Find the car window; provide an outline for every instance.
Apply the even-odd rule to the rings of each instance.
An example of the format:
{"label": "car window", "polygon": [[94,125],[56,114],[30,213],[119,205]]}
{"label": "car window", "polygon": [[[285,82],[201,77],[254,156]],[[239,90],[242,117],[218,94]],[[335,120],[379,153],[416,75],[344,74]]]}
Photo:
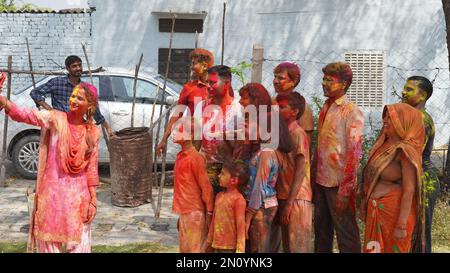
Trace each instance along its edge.
{"label": "car window", "polygon": [[[111,80],[112,92],[114,96],[114,101],[125,102],[132,102],[133,96],[133,89],[134,79],[130,77],[110,76]],[[149,104],[154,102],[155,97],[157,96],[158,90],[157,86],[155,84],[142,80],[138,80],[136,87],[136,102]],[[161,102],[162,94],[161,90],[159,90],[158,102]]]}
{"label": "car window", "polygon": [[[97,76],[92,76],[93,85],[97,88],[98,91],[99,89],[99,77]],[[91,78],[88,76],[83,76],[80,78],[82,82],[91,83]]]}
{"label": "car window", "polygon": [[[183,86],[178,83],[170,79],[167,79],[167,86],[172,89],[172,90],[178,94],[181,92],[182,87]],[[162,85],[164,82],[164,77],[160,76],[157,76],[156,78]]]}
{"label": "car window", "polygon": [[[94,85],[96,86],[99,93],[99,100],[102,101],[114,101],[114,98],[112,82],[112,77],[108,76],[101,75],[99,76],[93,76]],[[86,82],[90,83],[91,81],[89,76],[85,76],[81,77],[82,82]]]}

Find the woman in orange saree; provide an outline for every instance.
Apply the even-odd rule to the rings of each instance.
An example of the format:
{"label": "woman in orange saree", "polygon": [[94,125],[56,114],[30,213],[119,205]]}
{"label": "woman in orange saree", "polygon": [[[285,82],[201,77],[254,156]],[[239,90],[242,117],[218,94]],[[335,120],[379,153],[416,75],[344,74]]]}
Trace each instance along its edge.
{"label": "woman in orange saree", "polygon": [[37,242],[37,252],[62,252],[64,244],[66,252],[91,252],[90,235],[90,225],[96,213],[96,187],[99,183],[98,172],[98,155],[99,129],[94,125],[93,116],[97,102],[97,91],[95,87],[85,82],[75,87],[73,92],[69,99],[70,112],[66,113],[55,110],[44,110],[40,111],[22,108],[9,101],[4,97],[0,95],[0,109],[4,108],[6,112],[13,120],[41,127],[38,174],[34,207],[30,223],[29,239],[27,251],[33,253]]}
{"label": "woman in orange saree", "polygon": [[419,222],[422,218],[420,214],[420,179],[422,172],[421,156],[424,137],[424,124],[420,111],[404,103],[399,103],[386,106],[383,113],[383,129],[370,153],[368,162],[363,171],[363,188],[360,217],[365,223],[365,237],[363,249],[363,253],[405,253],[410,252],[413,241],[417,238],[420,228]]}

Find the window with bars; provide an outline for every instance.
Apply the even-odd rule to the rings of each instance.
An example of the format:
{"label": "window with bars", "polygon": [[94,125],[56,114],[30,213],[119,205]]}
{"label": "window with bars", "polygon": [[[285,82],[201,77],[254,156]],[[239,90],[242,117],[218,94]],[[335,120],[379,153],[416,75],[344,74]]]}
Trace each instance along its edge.
{"label": "window with bars", "polygon": [[345,53],[345,61],[351,65],[353,72],[353,79],[352,84],[347,93],[348,98],[359,106],[361,107],[376,108],[380,108],[383,106],[384,102],[385,77],[384,66],[385,55],[383,51],[349,51]]}
{"label": "window with bars", "polygon": [[[174,81],[181,84],[185,84],[190,78],[191,68],[190,70],[191,61],[189,57],[190,52],[195,49],[191,48],[186,48],[184,49],[172,49],[171,56],[171,64],[170,64],[168,77]],[[169,48],[159,48],[158,53],[158,74],[164,75],[166,71],[167,67],[167,61],[169,52]]]}
{"label": "window with bars", "polygon": [[[203,19],[176,19],[175,22],[174,28],[174,32],[181,33],[196,33],[194,32],[202,33],[203,31]],[[162,18],[160,19],[159,20],[159,32],[171,32],[172,26],[172,19]]]}

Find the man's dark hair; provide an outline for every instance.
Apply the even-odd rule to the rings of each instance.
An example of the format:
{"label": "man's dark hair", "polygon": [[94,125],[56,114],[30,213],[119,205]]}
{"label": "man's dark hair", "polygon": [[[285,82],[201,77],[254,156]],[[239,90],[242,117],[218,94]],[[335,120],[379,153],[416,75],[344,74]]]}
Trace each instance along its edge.
{"label": "man's dark hair", "polygon": [[427,100],[432,96],[433,92],[433,86],[431,82],[426,77],[420,76],[412,76],[408,78],[407,81],[417,81],[419,82],[418,87],[425,92],[426,92],[427,96],[426,100]]}
{"label": "man's dark hair", "polygon": [[81,58],[75,55],[72,55],[68,56],[65,60],[65,66],[67,67],[71,67],[69,66],[73,64],[73,63],[78,62],[82,63],[82,62]]}
{"label": "man's dark hair", "polygon": [[214,66],[208,69],[208,73],[210,74],[213,73],[217,73],[221,78],[230,80],[230,82],[232,78],[231,69],[230,67],[223,65],[216,65],[218,66]]}
{"label": "man's dark hair", "polygon": [[291,62],[282,62],[284,63],[280,63],[274,70],[274,73],[281,73],[285,71],[288,73],[289,78],[293,81],[295,85],[293,86],[296,87],[300,83],[301,75],[300,67],[296,64]]}
{"label": "man's dark hair", "polygon": [[348,63],[340,62],[336,62],[334,63],[330,63],[325,66],[322,70],[325,75],[329,75],[338,77],[341,81],[346,81],[347,84],[345,88],[346,93],[352,83],[353,75],[353,73],[351,67]]}
{"label": "man's dark hair", "polygon": [[230,172],[231,178],[238,178],[238,184],[239,186],[246,185],[249,179],[248,170],[248,166],[243,161],[237,160],[225,159],[223,163],[223,168],[227,169]]}
{"label": "man's dark hair", "polygon": [[299,119],[303,114],[305,110],[305,108],[306,102],[304,97],[298,93],[296,92],[291,92],[286,94],[284,93],[277,95],[276,100],[277,102],[284,101],[282,100],[288,101],[289,106],[293,109],[298,110],[298,113],[296,119]]}

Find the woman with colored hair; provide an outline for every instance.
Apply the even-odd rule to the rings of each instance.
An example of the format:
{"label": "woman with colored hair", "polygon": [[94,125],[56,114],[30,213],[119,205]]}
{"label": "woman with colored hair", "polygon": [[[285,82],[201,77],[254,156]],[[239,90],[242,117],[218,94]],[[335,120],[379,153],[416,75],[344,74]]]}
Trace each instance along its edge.
{"label": "woman with colored hair", "polygon": [[425,131],[421,112],[408,104],[399,103],[386,106],[383,113],[383,129],[370,153],[368,162],[364,169],[363,176],[363,192],[361,202],[361,219],[365,221],[365,236],[363,252],[370,253],[406,253],[411,251],[412,244],[416,241],[422,228],[420,224],[422,217],[419,209],[422,205],[420,193],[422,169],[422,150]]}
{"label": "woman with colored hair", "polygon": [[92,119],[98,104],[97,88],[87,83],[81,83],[75,87],[69,99],[70,112],[66,113],[56,110],[33,110],[20,107],[0,95],[0,108],[5,110],[7,115],[15,121],[41,127],[38,174],[34,207],[30,223],[28,247],[28,252],[34,252],[36,245],[38,253],[58,253],[63,251],[63,244],[65,252],[76,253],[91,253],[90,226],[96,214],[97,199],[96,194],[96,187],[99,183],[98,170],[98,147],[100,132]]}
{"label": "woman with colored hair", "polygon": [[264,86],[258,83],[250,83],[241,88],[239,92],[241,96],[240,103],[244,107],[246,113],[253,108],[253,114],[246,115],[247,132],[246,135],[254,149],[253,150],[249,166],[249,180],[245,190],[245,195],[247,200],[246,217],[245,215],[247,237],[250,244],[250,252],[255,253],[266,253],[270,252],[270,244],[271,226],[277,211],[278,205],[275,187],[279,173],[279,164],[276,152],[277,150],[283,153],[288,153],[293,150],[293,146],[287,126],[281,118],[279,118],[279,113],[273,109],[271,98]]}

